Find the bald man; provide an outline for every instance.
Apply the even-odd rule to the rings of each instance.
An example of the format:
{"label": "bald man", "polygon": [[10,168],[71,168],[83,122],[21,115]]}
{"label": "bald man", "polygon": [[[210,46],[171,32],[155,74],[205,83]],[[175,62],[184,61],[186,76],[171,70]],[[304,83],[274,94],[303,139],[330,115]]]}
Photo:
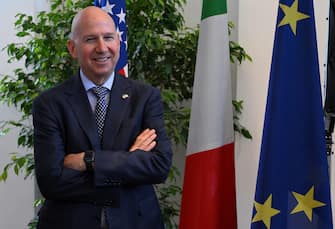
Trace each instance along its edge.
{"label": "bald man", "polygon": [[38,185],[42,194],[46,200],[39,212],[38,229],[96,229],[100,228],[117,229],[159,229],[164,228],[159,206],[153,185],[164,182],[170,169],[172,154],[170,142],[164,128],[162,103],[159,91],[152,87],[118,75],[114,70],[119,57],[120,41],[112,18],[101,9],[93,6],[82,10],[74,17],[67,47],[72,57],[78,61],[80,68],[79,73],[58,86],[46,91],[36,98],[33,105],[34,145],[35,170]]}

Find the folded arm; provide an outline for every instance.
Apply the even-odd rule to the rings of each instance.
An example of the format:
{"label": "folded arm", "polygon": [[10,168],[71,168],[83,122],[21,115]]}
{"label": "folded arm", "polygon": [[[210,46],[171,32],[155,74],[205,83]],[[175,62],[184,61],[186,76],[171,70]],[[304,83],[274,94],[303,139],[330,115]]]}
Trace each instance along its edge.
{"label": "folded arm", "polygon": [[[138,135],[133,145],[130,147],[129,152],[132,152],[136,150],[141,150],[147,152],[148,152],[153,149],[156,145],[156,141],[155,140],[157,136],[154,129],[145,129],[143,132]],[[85,152],[82,152],[78,153],[71,153],[66,155],[64,159],[64,167],[67,168],[76,170],[81,171],[85,171],[87,170],[86,166],[84,162],[84,156]],[[94,164],[93,167],[94,169]]]}

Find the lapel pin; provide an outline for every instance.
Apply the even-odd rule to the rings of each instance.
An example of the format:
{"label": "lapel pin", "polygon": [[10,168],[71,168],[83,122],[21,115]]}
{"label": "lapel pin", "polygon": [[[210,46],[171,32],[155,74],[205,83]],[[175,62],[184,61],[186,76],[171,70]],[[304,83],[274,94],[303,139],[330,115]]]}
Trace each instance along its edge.
{"label": "lapel pin", "polygon": [[130,96],[127,94],[123,94],[122,97],[122,99],[126,99]]}

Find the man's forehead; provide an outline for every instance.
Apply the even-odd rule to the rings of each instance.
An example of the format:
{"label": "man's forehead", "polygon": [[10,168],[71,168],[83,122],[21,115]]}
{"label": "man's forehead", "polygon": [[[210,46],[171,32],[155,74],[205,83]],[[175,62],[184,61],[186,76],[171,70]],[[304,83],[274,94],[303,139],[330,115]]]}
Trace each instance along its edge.
{"label": "man's forehead", "polygon": [[88,21],[86,24],[83,20],[83,23],[80,24],[79,28],[83,33],[84,31],[91,32],[89,31],[93,32],[116,33],[115,25],[111,22],[105,21]]}

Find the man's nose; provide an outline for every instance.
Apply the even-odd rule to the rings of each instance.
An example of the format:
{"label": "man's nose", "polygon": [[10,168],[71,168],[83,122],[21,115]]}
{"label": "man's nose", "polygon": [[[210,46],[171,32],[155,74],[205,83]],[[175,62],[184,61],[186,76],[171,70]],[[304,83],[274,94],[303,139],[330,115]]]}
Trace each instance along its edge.
{"label": "man's nose", "polygon": [[103,52],[107,51],[107,47],[105,42],[103,38],[99,38],[97,41],[96,50],[98,52]]}

